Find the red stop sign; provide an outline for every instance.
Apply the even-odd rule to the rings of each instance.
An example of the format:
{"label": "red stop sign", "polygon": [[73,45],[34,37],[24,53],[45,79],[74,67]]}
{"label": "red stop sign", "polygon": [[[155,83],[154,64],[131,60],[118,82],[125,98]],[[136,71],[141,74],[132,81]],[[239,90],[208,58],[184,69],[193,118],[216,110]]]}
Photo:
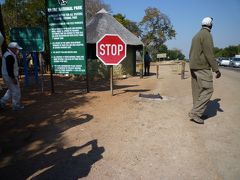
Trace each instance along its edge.
{"label": "red stop sign", "polygon": [[106,65],[118,65],[126,56],[126,46],[125,42],[121,39],[119,35],[115,34],[106,34],[97,42],[96,47],[96,54],[99,59]]}

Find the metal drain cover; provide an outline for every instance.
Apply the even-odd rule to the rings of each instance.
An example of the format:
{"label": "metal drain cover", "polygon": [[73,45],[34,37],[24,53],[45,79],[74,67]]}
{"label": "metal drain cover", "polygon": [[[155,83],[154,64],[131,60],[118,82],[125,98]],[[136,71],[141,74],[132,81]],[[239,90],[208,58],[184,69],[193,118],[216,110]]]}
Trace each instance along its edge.
{"label": "metal drain cover", "polygon": [[163,97],[158,93],[159,94],[144,94],[140,93],[139,96],[139,97],[143,98],[152,99],[161,99],[162,101]]}

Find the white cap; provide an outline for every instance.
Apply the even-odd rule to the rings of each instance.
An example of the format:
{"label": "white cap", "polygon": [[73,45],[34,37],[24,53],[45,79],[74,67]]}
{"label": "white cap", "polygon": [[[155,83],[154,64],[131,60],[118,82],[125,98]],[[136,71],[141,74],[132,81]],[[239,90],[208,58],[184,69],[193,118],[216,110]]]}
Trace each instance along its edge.
{"label": "white cap", "polygon": [[213,21],[213,18],[209,17],[205,17],[202,21],[202,25],[207,26],[211,26]]}
{"label": "white cap", "polygon": [[23,48],[19,46],[17,42],[10,42],[8,45],[9,48],[15,48],[21,50]]}

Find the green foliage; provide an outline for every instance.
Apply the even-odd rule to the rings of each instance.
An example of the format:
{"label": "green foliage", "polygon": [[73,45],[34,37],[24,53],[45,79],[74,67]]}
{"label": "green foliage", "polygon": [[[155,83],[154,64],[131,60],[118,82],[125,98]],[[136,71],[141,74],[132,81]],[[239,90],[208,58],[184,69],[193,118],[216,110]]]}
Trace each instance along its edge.
{"label": "green foliage", "polygon": [[114,18],[125,27],[127,27],[130,21],[131,20],[126,19],[126,16],[119,13],[115,15],[113,15]]}
{"label": "green foliage", "polygon": [[161,51],[167,52],[166,51],[166,46],[164,50],[163,45],[167,40],[173,39],[176,36],[176,32],[173,27],[170,20],[166,15],[156,8],[152,8],[150,7],[145,10],[145,15],[140,23],[140,26],[142,31],[142,35],[141,35],[143,43],[144,43],[147,49],[150,53],[152,55],[153,59],[156,59],[157,55]]}
{"label": "green foliage", "polygon": [[2,5],[3,17],[5,29],[6,37],[7,37],[7,41],[9,41],[10,37],[9,33],[11,28],[16,27],[31,27],[35,26],[40,27],[45,27],[45,5],[44,0],[6,0],[4,4]]}
{"label": "green foliage", "polygon": [[[45,29],[45,35],[47,34],[46,21],[45,4],[45,0],[5,0],[5,2],[2,6],[2,11],[7,39],[9,42],[9,33],[11,28],[16,27],[25,27],[36,26],[41,27]],[[86,14],[87,18],[90,18],[103,8],[104,8],[108,11],[110,11],[110,6],[102,2],[102,0],[86,0]]]}
{"label": "green foliage", "polygon": [[215,47],[214,50],[215,57],[233,57],[237,54],[240,54],[240,44],[236,46],[229,46],[225,48],[222,49]]}
{"label": "green foliage", "polygon": [[107,79],[109,76],[109,71],[106,65],[103,64],[100,60],[94,59],[90,61],[88,61],[88,68],[90,80],[92,80]]}
{"label": "green foliage", "polygon": [[170,20],[166,15],[156,8],[152,8],[150,7],[145,10],[145,15],[140,23],[140,27],[141,26],[143,31],[142,35],[142,39],[144,43],[147,47],[152,46],[159,46],[161,45],[168,40],[169,40],[175,37],[176,35],[176,31],[174,30]]}
{"label": "green foliage", "polygon": [[167,53],[168,51],[168,47],[165,45],[163,44],[158,47],[158,52],[161,53]]}
{"label": "green foliage", "polygon": [[119,13],[115,15],[113,15],[114,18],[126,28],[135,35],[139,37],[141,35],[141,31],[136,22],[134,22],[128,19],[123,15]]}
{"label": "green foliage", "polygon": [[170,60],[176,60],[176,59],[180,60],[184,60],[185,58],[185,57],[180,50],[176,49],[172,49],[174,50],[168,50],[167,56],[168,56]]}

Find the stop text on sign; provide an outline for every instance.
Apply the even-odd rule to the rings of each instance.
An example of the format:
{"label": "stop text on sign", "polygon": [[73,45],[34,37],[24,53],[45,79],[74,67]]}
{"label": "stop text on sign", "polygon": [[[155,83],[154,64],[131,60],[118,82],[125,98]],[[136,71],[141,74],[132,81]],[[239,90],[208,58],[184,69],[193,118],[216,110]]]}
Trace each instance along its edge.
{"label": "stop text on sign", "polygon": [[118,65],[121,61],[125,59],[127,50],[126,51],[127,47],[125,43],[118,34],[105,34],[96,44],[96,54],[99,59],[106,65]]}
{"label": "stop text on sign", "polygon": [[117,56],[115,55],[119,56],[124,49],[122,44],[101,44],[100,46],[100,50],[99,54],[103,56],[107,55],[107,56],[111,55],[113,56]]}

